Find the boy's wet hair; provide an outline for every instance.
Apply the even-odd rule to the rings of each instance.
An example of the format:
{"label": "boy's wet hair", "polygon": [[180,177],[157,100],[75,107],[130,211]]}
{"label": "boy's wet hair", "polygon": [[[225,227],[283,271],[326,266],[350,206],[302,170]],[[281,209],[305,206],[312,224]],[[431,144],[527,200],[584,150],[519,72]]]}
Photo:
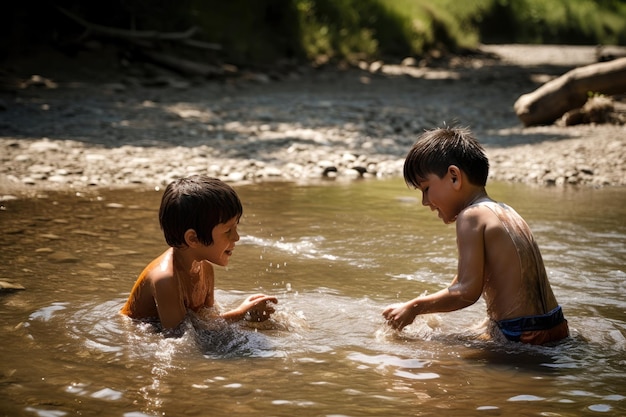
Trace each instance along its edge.
{"label": "boy's wet hair", "polygon": [[221,180],[203,175],[194,175],[173,181],[166,188],[162,197],[159,213],[159,221],[168,245],[179,248],[186,246],[184,235],[187,230],[192,229],[196,232],[199,241],[205,245],[213,244],[212,233],[213,228],[220,223],[224,223],[235,217],[240,218],[243,211],[241,202],[234,189]]}
{"label": "boy's wet hair", "polygon": [[455,165],[465,173],[472,184],[480,186],[486,186],[489,168],[489,162],[483,148],[474,137],[469,129],[456,127],[444,127],[427,131],[422,135],[409,151],[405,160],[403,172],[406,184],[415,188],[419,188],[419,183],[430,174],[434,174],[441,178],[445,176],[450,165]]}

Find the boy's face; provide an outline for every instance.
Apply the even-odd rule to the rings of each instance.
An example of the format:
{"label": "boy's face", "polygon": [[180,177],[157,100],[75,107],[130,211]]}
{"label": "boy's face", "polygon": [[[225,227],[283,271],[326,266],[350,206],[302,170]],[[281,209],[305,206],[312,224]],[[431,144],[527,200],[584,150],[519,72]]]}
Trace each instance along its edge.
{"label": "boy's face", "polygon": [[419,188],[422,193],[422,204],[431,208],[431,210],[437,210],[438,217],[442,219],[444,223],[448,224],[454,222],[460,210],[455,203],[454,194],[454,185],[456,180],[452,177],[449,171],[443,178],[439,178],[436,174],[430,174],[423,178],[419,178]]}
{"label": "boy's face", "polygon": [[239,239],[239,235],[237,231],[237,226],[240,218],[236,216],[224,223],[217,224],[212,231],[212,235],[213,243],[208,246],[204,246],[204,258],[217,265],[224,266],[228,266],[230,255],[231,257],[236,243]]}

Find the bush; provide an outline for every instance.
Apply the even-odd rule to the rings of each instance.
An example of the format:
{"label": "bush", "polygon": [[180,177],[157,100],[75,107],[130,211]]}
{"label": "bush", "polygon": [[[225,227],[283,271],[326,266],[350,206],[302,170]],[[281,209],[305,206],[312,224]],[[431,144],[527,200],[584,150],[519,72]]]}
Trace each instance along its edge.
{"label": "bush", "polygon": [[[57,0],[56,4],[93,23],[124,29],[167,31],[184,31],[194,24],[201,28],[201,40],[222,44],[221,60],[240,65],[271,64],[281,59],[306,60],[341,60],[391,58],[422,55],[433,49],[453,51],[475,47],[480,43],[626,44],[626,2],[618,0],[310,0],[183,0],[175,2],[164,0]],[[80,38],[85,30],[61,13],[48,0],[26,0],[8,3],[0,31],[0,48],[21,51],[35,43],[65,42]],[[199,53],[197,59],[205,59]]]}

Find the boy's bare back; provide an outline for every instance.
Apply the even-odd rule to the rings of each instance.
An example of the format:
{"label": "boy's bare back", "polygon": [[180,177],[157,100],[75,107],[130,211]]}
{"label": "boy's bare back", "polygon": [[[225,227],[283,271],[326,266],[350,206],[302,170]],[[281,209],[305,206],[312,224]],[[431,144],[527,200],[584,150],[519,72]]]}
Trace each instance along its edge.
{"label": "boy's bare back", "polygon": [[[466,208],[457,218],[457,229],[460,242],[464,242],[463,235],[467,233],[482,233],[484,237],[484,253],[483,296],[487,305],[487,313],[491,319],[498,321],[523,316],[545,314],[557,306],[557,301],[547,281],[547,276],[541,255],[528,226],[521,216],[510,207],[504,204],[485,199]],[[469,217],[474,217],[474,221],[479,223],[481,229],[473,231],[465,224]],[[468,250],[459,242],[459,264],[463,263],[463,257],[469,255]]]}

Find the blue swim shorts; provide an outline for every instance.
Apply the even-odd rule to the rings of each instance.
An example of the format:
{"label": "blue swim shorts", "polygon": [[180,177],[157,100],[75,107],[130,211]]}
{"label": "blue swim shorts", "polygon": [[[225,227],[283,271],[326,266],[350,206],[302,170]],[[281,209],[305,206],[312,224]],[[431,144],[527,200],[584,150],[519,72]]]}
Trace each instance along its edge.
{"label": "blue swim shorts", "polygon": [[567,321],[564,317],[561,306],[558,306],[551,311],[542,315],[526,316],[513,319],[502,320],[497,322],[499,328],[504,335],[508,340],[534,344],[542,344],[561,340],[569,335]]}

